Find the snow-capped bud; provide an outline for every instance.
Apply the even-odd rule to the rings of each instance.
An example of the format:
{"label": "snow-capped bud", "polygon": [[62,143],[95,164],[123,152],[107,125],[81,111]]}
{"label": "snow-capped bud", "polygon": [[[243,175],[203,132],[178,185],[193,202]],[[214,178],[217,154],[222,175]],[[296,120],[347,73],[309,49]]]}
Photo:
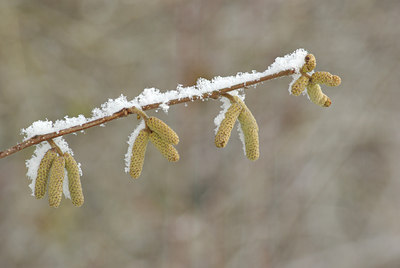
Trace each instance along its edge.
{"label": "snow-capped bud", "polygon": [[46,152],[39,165],[38,171],[37,172],[37,176],[35,184],[35,191],[34,193],[36,198],[39,199],[43,198],[45,194],[50,169],[52,165],[53,161],[57,156],[55,149],[51,149]]}
{"label": "snow-capped bud", "polygon": [[254,117],[251,112],[245,104],[239,97],[235,97],[235,100],[242,105],[243,108],[240,113],[238,119],[240,123],[244,136],[245,142],[246,155],[248,159],[255,161],[259,158],[259,147],[258,126],[256,121]]}
{"label": "snow-capped bud", "polygon": [[73,205],[78,207],[82,206],[84,202],[84,198],[81,185],[79,169],[78,165],[74,158],[68,153],[64,153],[65,165],[65,169],[67,170],[68,178],[69,189]]}
{"label": "snow-capped bud", "polygon": [[146,125],[153,131],[157,133],[160,137],[168,143],[176,145],[179,143],[179,138],[175,131],[174,131],[165,123],[161,120],[155,117],[149,117],[146,121]]}
{"label": "snow-capped bud", "polygon": [[61,200],[63,191],[64,169],[65,165],[65,160],[63,156],[57,156],[54,160],[52,165],[50,169],[49,182],[48,196],[49,200],[49,206],[57,208],[60,204]]}
{"label": "snow-capped bud", "polygon": [[314,72],[316,73],[312,74],[312,83],[324,84],[330,86],[336,86],[340,85],[341,81],[340,77],[335,75],[333,75],[328,72]]}
{"label": "snow-capped bud", "polygon": [[313,54],[307,54],[305,58],[305,64],[302,66],[301,71],[302,72],[304,73],[312,71],[316,66],[316,60]]}
{"label": "snow-capped bud", "polygon": [[328,107],[331,105],[331,101],[328,96],[327,96],[323,93],[319,84],[311,83],[307,86],[307,93],[311,101],[318,105],[319,105],[322,107]]}
{"label": "snow-capped bud", "polygon": [[229,140],[231,133],[231,132],[238,117],[242,109],[242,106],[238,103],[232,103],[230,107],[228,109],[225,114],[225,117],[220,124],[217,133],[215,137],[215,145],[220,148],[221,148],[225,147]]}
{"label": "snow-capped bud", "polygon": [[131,155],[130,166],[129,173],[132,178],[138,178],[140,175],[143,167],[145,155],[146,150],[149,138],[149,131],[146,129],[142,129],[138,134],[133,144]]}
{"label": "snow-capped bud", "polygon": [[150,140],[168,161],[175,162],[179,160],[179,155],[176,149],[169,143],[162,139],[158,133],[154,132],[151,132],[149,136]]}
{"label": "snow-capped bud", "polygon": [[291,93],[296,96],[298,96],[304,91],[306,87],[309,82],[310,79],[306,76],[303,75],[297,79],[292,85],[291,89]]}

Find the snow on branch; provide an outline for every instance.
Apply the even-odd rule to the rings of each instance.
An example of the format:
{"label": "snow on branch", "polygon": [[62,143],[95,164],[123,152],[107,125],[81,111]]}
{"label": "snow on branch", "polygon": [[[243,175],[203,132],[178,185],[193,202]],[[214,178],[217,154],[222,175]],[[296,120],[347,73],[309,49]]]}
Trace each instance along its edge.
{"label": "snow on branch", "polygon": [[98,108],[93,109],[91,117],[87,118],[83,115],[79,115],[71,118],[67,116],[60,120],[54,122],[47,120],[43,121],[41,120],[34,122],[28,127],[21,130],[21,132],[24,136],[24,141],[4,151],[0,152],[0,158],[6,157],[25,148],[35,145],[41,142],[68,134],[75,133],[94,126],[103,125],[108,122],[134,113],[138,110],[162,109],[167,112],[170,105],[202,99],[219,98],[221,93],[223,93],[256,85],[265,81],[280,77],[292,75],[294,80],[299,77],[300,69],[304,64],[307,51],[303,49],[299,49],[285,56],[276,58],[273,64],[268,67],[268,69],[262,72],[240,73],[234,76],[222,77],[216,77],[211,80],[199,78],[196,85],[187,87],[180,85],[174,90],[163,92],[155,88],[147,88],[138,96],[130,101],[123,95],[115,99],[110,99]]}

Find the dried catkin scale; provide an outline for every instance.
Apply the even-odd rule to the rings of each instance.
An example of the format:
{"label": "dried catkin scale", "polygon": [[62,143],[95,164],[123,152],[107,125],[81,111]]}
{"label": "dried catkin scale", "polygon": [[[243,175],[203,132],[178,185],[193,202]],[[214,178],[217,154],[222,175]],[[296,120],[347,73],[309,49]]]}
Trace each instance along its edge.
{"label": "dried catkin scale", "polygon": [[327,96],[323,93],[319,84],[310,83],[307,87],[307,93],[311,101],[318,105],[319,105],[322,107],[328,107],[331,105],[331,101],[328,96]]}
{"label": "dried catkin scale", "polygon": [[62,196],[63,190],[64,170],[65,164],[65,160],[63,156],[57,156],[54,160],[50,170],[49,185],[48,194],[50,207],[54,207],[57,208],[60,204]]}
{"label": "dried catkin scale", "polygon": [[35,184],[35,191],[34,193],[36,198],[39,199],[43,198],[45,194],[50,169],[52,165],[53,161],[57,156],[57,154],[54,149],[49,149],[45,154],[41,161],[37,172],[37,176]]}
{"label": "dried catkin scale", "polygon": [[304,73],[312,71],[316,66],[316,60],[313,54],[307,54],[305,58],[305,64],[302,66],[301,71],[302,72]]}
{"label": "dried catkin scale", "polygon": [[146,129],[142,129],[137,136],[133,144],[132,151],[129,174],[130,173],[131,178],[138,178],[140,175],[143,167],[145,155],[146,150],[149,138],[149,131]]}
{"label": "dried catkin scale", "polygon": [[169,143],[176,145],[179,143],[179,138],[175,131],[174,131],[165,123],[161,120],[155,117],[149,117],[146,121],[146,125],[153,131],[157,133],[162,139]]}
{"label": "dried catkin scale", "polygon": [[77,163],[73,157],[68,153],[64,153],[65,165],[65,169],[67,170],[68,178],[68,184],[71,197],[71,198],[73,205],[78,207],[82,206],[84,202],[84,198],[81,184],[80,177],[79,168]]}
{"label": "dried catkin scale", "polygon": [[171,144],[167,142],[159,136],[156,132],[152,132],[149,136],[150,140],[161,153],[166,158],[171,162],[175,162],[179,160],[179,155],[177,151]]}
{"label": "dried catkin scale", "polygon": [[254,161],[259,158],[259,147],[258,126],[256,121],[254,117],[251,112],[240,98],[236,97],[235,100],[242,105],[243,108],[238,118],[244,135],[245,141],[246,154],[247,158]]}
{"label": "dried catkin scale", "polygon": [[228,109],[225,114],[225,118],[222,121],[219,126],[219,128],[215,137],[215,144],[218,148],[222,148],[225,147],[229,140],[231,133],[231,132],[238,117],[242,109],[242,106],[238,103],[233,103]]}
{"label": "dried catkin scale", "polygon": [[296,96],[298,96],[304,91],[306,87],[309,82],[309,78],[306,76],[303,75],[297,79],[293,84],[292,86],[291,93]]}

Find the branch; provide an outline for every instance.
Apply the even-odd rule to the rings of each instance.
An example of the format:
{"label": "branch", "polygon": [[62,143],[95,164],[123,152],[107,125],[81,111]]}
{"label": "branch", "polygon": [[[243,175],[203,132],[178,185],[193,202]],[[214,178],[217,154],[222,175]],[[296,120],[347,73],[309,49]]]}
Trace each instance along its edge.
{"label": "branch", "polygon": [[[76,125],[59,131],[41,135],[37,135],[14,146],[4,151],[0,152],[0,158],[4,158],[23,149],[51,139],[80,131],[106,123],[113,120],[133,114],[137,114],[137,107],[133,106],[129,108],[124,108],[114,114],[97,119],[80,125]],[[210,99],[208,98],[216,99],[223,93],[259,84],[265,81],[271,80],[280,77],[291,75],[295,73],[295,69],[290,69],[282,71],[273,74],[264,76],[258,79],[248,81],[207,93],[200,96],[195,94],[195,96],[171,100],[166,103],[168,106],[202,99]],[[159,108],[162,103],[153,103],[140,107],[144,111]]]}

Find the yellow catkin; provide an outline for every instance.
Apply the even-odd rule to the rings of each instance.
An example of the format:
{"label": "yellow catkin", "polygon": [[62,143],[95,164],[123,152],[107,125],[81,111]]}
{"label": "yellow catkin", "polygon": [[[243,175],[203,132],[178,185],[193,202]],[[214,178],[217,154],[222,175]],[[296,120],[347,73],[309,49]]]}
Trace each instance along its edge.
{"label": "yellow catkin", "polygon": [[225,147],[229,140],[231,133],[231,132],[238,117],[242,109],[242,106],[238,103],[233,103],[228,109],[225,114],[225,117],[220,124],[217,133],[215,137],[215,145],[220,148],[221,148]]}
{"label": "yellow catkin", "polygon": [[179,142],[179,138],[175,131],[171,129],[168,125],[161,120],[155,117],[149,117],[146,121],[147,126],[153,131],[157,133],[162,139],[171,144],[177,145]]}
{"label": "yellow catkin", "polygon": [[60,204],[61,200],[63,191],[64,169],[65,165],[65,160],[63,156],[57,156],[54,160],[52,165],[50,169],[49,182],[48,196],[49,198],[49,206],[57,208]]}
{"label": "yellow catkin", "polygon": [[175,162],[179,160],[179,155],[177,151],[171,144],[167,142],[159,136],[156,132],[152,132],[149,136],[150,140],[168,161]]}
{"label": "yellow catkin", "polygon": [[35,189],[34,193],[36,198],[39,199],[43,198],[45,194],[50,169],[54,159],[58,156],[54,149],[49,149],[45,154],[40,163],[37,173],[37,175],[35,183]]}
{"label": "yellow catkin", "polygon": [[319,105],[322,107],[328,107],[331,105],[331,101],[328,96],[327,96],[323,93],[319,84],[311,83],[307,86],[307,93],[311,101],[318,105]]}
{"label": "yellow catkin", "polygon": [[339,76],[333,75],[328,72],[314,72],[316,73],[312,74],[312,78],[311,78],[313,83],[324,84],[330,86],[336,86],[340,85],[341,81],[341,79]]}
{"label": "yellow catkin", "polygon": [[302,66],[301,71],[302,72],[304,73],[312,71],[316,66],[316,60],[313,54],[307,54],[305,58],[305,64]]}
{"label": "yellow catkin", "polygon": [[304,91],[306,87],[309,82],[309,78],[306,76],[303,75],[295,81],[292,85],[291,89],[291,93],[296,96],[298,96]]}
{"label": "yellow catkin", "polygon": [[235,99],[238,103],[242,105],[243,108],[238,118],[244,135],[245,143],[246,154],[247,158],[254,161],[259,158],[259,147],[258,126],[256,121],[254,117],[243,101],[239,97],[235,97]]}
{"label": "yellow catkin", "polygon": [[332,75],[332,79],[330,84],[328,85],[333,86],[339,86],[341,83],[341,79],[340,77],[336,75]]}
{"label": "yellow catkin", "polygon": [[132,178],[137,178],[140,176],[143,166],[145,155],[146,150],[149,138],[149,131],[146,129],[142,129],[138,134],[133,144],[131,156],[130,167],[129,173]]}
{"label": "yellow catkin", "polygon": [[67,170],[68,178],[68,183],[71,199],[74,206],[78,207],[82,206],[84,202],[84,198],[81,184],[80,177],[79,168],[77,163],[73,157],[68,153],[64,153],[65,165],[65,169]]}

